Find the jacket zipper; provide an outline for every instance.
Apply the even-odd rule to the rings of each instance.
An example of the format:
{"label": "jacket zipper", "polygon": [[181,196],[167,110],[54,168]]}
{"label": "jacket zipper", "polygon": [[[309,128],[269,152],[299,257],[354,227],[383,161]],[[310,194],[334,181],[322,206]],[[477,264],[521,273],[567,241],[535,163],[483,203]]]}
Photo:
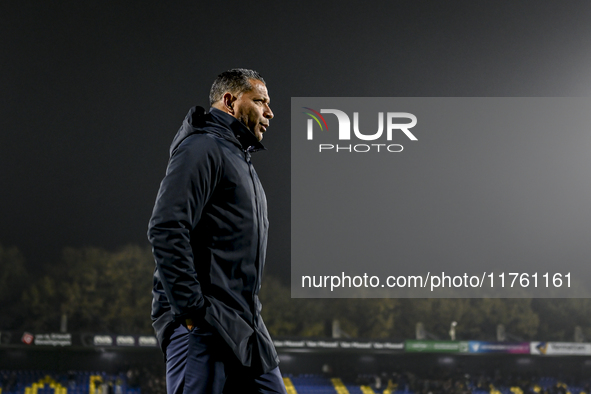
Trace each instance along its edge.
{"label": "jacket zipper", "polygon": [[260,224],[259,194],[257,188],[257,183],[253,174],[254,168],[251,162],[249,152],[245,150],[245,159],[248,165],[254,193],[255,197],[255,215],[257,234],[257,245],[255,263],[256,274],[252,294],[252,309],[253,321],[252,323],[255,328],[258,328],[258,321],[257,317],[258,311],[258,307],[255,301],[256,293],[259,285],[260,279]]}

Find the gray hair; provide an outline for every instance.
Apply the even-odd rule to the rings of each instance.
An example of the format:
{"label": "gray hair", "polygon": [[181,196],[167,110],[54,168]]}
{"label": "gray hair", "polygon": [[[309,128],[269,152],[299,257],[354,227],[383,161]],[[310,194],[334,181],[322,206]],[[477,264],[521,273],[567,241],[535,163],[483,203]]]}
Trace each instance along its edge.
{"label": "gray hair", "polygon": [[224,93],[229,92],[238,97],[242,93],[250,91],[253,88],[250,82],[251,79],[258,80],[265,84],[265,82],[260,74],[253,70],[239,68],[235,68],[224,72],[217,77],[212,86],[209,94],[210,106],[222,99]]}

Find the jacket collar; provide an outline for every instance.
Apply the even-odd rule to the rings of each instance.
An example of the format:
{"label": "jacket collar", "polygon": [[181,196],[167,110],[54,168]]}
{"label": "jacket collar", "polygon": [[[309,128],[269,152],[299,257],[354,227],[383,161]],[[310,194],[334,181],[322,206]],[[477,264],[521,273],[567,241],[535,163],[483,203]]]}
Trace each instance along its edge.
{"label": "jacket collar", "polygon": [[235,140],[234,143],[238,142],[239,146],[244,150],[249,152],[253,152],[266,149],[260,141],[256,137],[242,122],[230,115],[218,109],[211,107],[209,113],[213,122],[225,127],[231,131]]}

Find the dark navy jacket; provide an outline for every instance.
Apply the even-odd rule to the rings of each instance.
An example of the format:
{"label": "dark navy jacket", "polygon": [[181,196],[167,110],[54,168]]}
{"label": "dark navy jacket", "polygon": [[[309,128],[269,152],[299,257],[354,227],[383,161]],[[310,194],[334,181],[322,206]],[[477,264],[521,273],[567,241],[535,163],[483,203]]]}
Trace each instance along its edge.
{"label": "dark navy jacket", "polygon": [[260,315],[261,305],[258,298],[266,252],[268,223],[266,199],[262,186],[250,160],[250,153],[265,148],[239,120],[213,107],[208,114],[199,116],[192,107],[172,143],[169,163],[159,191],[149,226],[148,237],[153,249],[156,265],[153,284],[152,320],[161,347],[165,350],[170,331],[190,317],[200,324],[210,324],[223,338],[243,365],[259,368],[266,372],[278,366],[278,357],[269,334]]}

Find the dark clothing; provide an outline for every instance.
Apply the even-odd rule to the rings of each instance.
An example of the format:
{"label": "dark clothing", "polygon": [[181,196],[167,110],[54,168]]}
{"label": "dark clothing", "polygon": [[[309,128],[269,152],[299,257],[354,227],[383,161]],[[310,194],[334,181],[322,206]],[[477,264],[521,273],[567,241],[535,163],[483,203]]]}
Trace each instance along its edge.
{"label": "dark clothing", "polygon": [[239,120],[213,107],[208,115],[196,116],[194,107],[189,112],[172,143],[166,175],[161,184],[148,230],[148,237],[152,245],[156,264],[153,286],[152,320],[161,347],[165,351],[173,330],[188,318],[192,318],[198,326],[212,326],[233,352],[242,365],[268,372],[278,366],[278,357],[271,339],[260,315],[261,307],[258,297],[265,259],[268,227],[266,198],[262,186],[250,160],[250,153],[265,148]]}
{"label": "dark clothing", "polygon": [[195,393],[213,394],[224,393],[259,393],[263,394],[278,393],[286,394],[285,386],[278,367],[266,373],[256,372],[239,364],[238,360],[234,356],[229,357],[225,352],[232,352],[219,337],[206,328],[204,329],[199,327],[189,331],[183,326],[178,326],[171,335],[170,342],[166,349],[167,355],[167,393],[172,394]]}

